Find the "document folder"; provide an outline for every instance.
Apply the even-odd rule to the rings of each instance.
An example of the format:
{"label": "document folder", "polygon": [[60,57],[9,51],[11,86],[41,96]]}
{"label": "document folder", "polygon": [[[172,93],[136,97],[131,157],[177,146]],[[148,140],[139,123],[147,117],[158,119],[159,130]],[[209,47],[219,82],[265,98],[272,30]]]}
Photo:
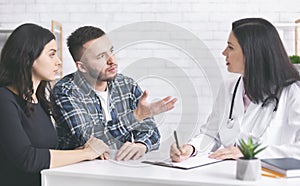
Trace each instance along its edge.
{"label": "document folder", "polygon": [[186,170],[195,168],[203,166],[208,165],[222,161],[224,160],[219,160],[208,158],[208,155],[197,155],[199,156],[192,157],[188,159],[181,162],[173,162],[169,159],[162,161],[153,161],[149,160],[143,161],[141,162],[144,163],[155,165],[168,167],[182,169]]}

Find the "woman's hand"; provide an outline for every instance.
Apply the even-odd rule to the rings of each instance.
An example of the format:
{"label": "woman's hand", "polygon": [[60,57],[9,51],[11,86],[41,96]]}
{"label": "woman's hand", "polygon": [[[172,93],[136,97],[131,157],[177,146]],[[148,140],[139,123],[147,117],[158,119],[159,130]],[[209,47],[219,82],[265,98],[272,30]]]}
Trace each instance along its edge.
{"label": "woman's hand", "polygon": [[221,149],[220,149],[216,151],[210,155],[209,154],[209,158],[217,159],[221,160],[226,159],[238,159],[238,158],[243,156],[238,147],[232,146],[228,147],[225,148]]}
{"label": "woman's hand", "polygon": [[88,152],[89,154],[89,160],[92,160],[97,158],[98,157],[103,160],[109,159],[109,147],[101,140],[97,138],[93,137],[91,137],[86,143],[84,146],[84,150]]}
{"label": "woman's hand", "polygon": [[170,151],[170,159],[174,162],[178,162],[188,159],[192,154],[194,150],[194,147],[192,145],[186,144],[180,147],[180,149],[177,148],[175,143],[174,142],[171,146]]}

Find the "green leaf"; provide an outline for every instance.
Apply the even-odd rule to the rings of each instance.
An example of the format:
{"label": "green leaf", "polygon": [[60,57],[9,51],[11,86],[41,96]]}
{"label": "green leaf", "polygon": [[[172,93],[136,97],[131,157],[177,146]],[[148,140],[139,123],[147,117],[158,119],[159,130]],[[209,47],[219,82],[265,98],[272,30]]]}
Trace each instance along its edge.
{"label": "green leaf", "polygon": [[296,55],[291,55],[293,56],[289,56],[290,59],[293,64],[300,64],[300,56]]}
{"label": "green leaf", "polygon": [[256,155],[265,149],[267,148],[265,147],[258,149],[258,148],[261,144],[255,142],[254,143],[252,138],[248,138],[247,143],[246,143],[244,139],[240,139],[239,142],[238,147],[241,152],[243,155],[245,159],[251,159],[255,158]]}
{"label": "green leaf", "polygon": [[264,147],[260,149],[255,152],[254,156],[267,148],[268,147]]}

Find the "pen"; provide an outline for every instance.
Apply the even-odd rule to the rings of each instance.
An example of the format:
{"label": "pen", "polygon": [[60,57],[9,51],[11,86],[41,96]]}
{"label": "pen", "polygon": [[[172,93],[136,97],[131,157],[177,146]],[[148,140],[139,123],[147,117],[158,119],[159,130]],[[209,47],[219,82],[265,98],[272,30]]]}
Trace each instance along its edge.
{"label": "pen", "polygon": [[176,144],[176,146],[178,149],[179,151],[180,149],[180,148],[179,144],[176,130],[174,130],[174,136]]}
{"label": "pen", "polygon": [[[281,174],[276,172],[263,167],[262,168],[261,170],[268,173],[268,174],[277,177],[275,178],[280,178],[281,177],[282,178],[287,177],[283,174]],[[264,176],[266,176],[265,174]]]}
{"label": "pen", "polygon": [[277,178],[278,178],[278,176],[274,176],[276,175],[262,173],[261,175],[266,177]]}

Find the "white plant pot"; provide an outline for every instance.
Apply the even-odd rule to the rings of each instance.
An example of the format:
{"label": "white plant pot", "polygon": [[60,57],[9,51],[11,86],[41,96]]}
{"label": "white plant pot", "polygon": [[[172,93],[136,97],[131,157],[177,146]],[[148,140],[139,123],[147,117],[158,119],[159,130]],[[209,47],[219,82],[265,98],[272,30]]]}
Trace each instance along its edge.
{"label": "white plant pot", "polygon": [[236,175],[236,179],[242,180],[253,181],[257,180],[261,178],[261,164],[260,159],[249,159],[251,160],[239,158],[238,160],[237,158]]}
{"label": "white plant pot", "polygon": [[300,64],[294,64],[294,65],[298,70],[300,73]]}

